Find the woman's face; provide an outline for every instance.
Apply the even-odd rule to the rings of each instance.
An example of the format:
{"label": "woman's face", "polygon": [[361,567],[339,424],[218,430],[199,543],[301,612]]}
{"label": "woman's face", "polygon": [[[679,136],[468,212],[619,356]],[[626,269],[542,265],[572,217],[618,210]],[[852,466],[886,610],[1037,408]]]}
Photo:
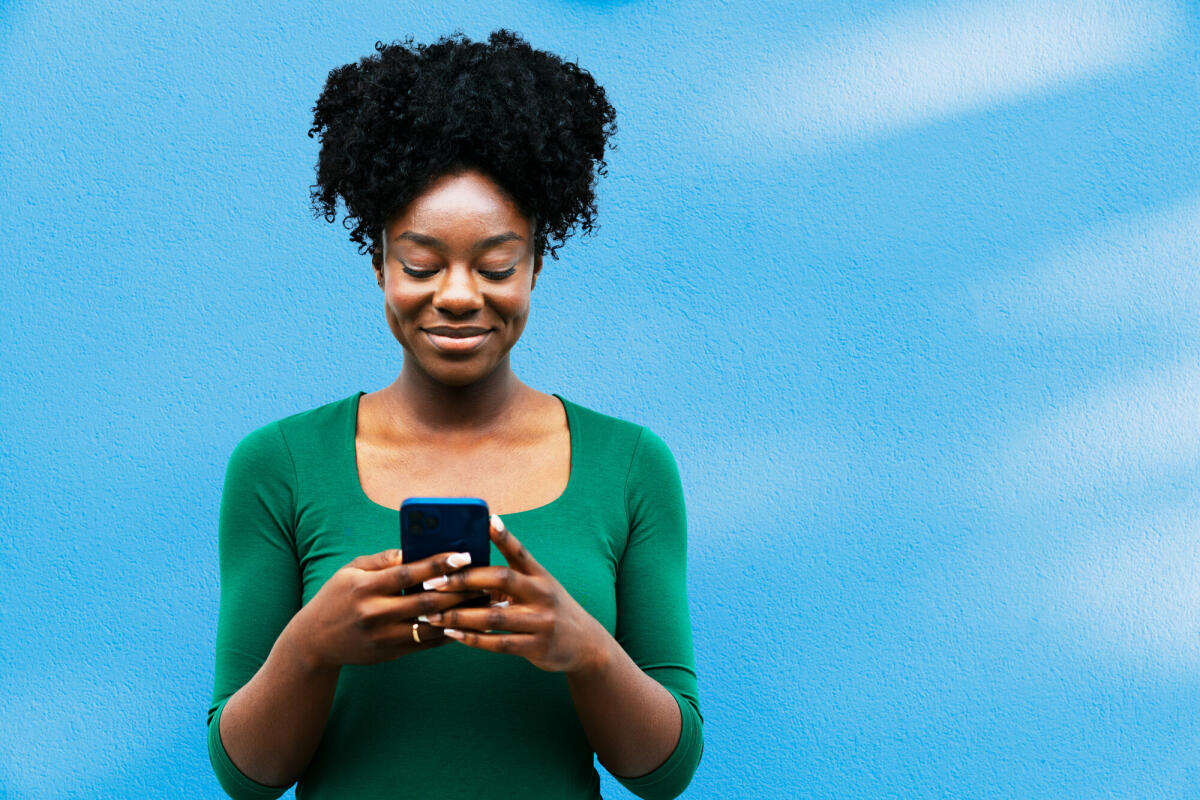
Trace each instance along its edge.
{"label": "woman's face", "polygon": [[467,171],[440,177],[385,226],[381,252],[373,257],[378,282],[384,294],[387,323],[413,365],[440,383],[463,387],[490,375],[507,360],[508,353],[522,334],[529,314],[530,294],[541,267],[541,256],[534,250],[531,221],[520,213],[504,191],[480,172]]}

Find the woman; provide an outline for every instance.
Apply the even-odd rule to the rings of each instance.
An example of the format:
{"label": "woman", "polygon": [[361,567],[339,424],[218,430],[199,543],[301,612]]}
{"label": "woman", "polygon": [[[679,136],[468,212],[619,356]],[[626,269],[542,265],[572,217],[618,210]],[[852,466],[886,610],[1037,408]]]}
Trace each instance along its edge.
{"label": "woman", "polygon": [[[593,755],[630,790],[646,798],[674,798],[688,785],[703,750],[683,571],[686,548],[683,499],[675,463],[661,439],[642,428],[523,385],[513,372],[508,355],[524,329],[545,250],[554,253],[575,226],[590,232],[595,208],[593,189],[615,113],[589,74],[500,30],[485,45],[455,35],[428,46],[376,44],[377,54],[333,71],[316,105],[313,131],[321,140],[313,206],[333,222],[338,199],[345,203],[351,239],[370,252],[389,327],[405,353],[394,383],[279,420],[247,434],[230,457],[220,511],[221,598],[214,697],[209,713],[209,754],[222,785],[235,798],[275,797],[296,781],[298,797],[599,798]],[[492,511],[493,566],[469,566],[467,554],[446,553],[406,564],[399,549],[398,507],[409,496],[481,496]],[[487,607],[454,607],[483,592],[496,601]],[[421,583],[431,592],[401,595]]]}

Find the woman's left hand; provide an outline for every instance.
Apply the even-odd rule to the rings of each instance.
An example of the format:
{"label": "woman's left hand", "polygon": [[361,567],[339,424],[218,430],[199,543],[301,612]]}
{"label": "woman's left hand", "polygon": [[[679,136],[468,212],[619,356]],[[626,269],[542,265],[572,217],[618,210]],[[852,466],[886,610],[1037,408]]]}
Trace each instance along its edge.
{"label": "woman's left hand", "polygon": [[479,649],[522,656],[544,671],[572,673],[586,671],[602,662],[609,634],[600,623],[583,609],[558,582],[505,527],[498,515],[491,517],[490,536],[507,560],[508,566],[475,567],[432,579],[425,584],[427,589],[455,592],[479,590],[506,595],[510,603],[482,608],[455,608],[421,618],[430,624],[443,627],[446,636]]}

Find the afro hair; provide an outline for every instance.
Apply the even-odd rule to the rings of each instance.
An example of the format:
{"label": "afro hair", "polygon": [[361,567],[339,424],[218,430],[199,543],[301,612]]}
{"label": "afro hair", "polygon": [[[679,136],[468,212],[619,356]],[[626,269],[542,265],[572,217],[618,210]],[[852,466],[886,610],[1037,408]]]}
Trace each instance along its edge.
{"label": "afro hair", "polygon": [[509,194],[522,213],[534,222],[535,247],[553,257],[574,228],[591,233],[595,222],[595,176],[606,174],[605,147],[616,128],[615,113],[603,90],[586,70],[553,54],[534,49],[516,33],[503,29],[493,32],[486,43],[470,41],[459,31],[430,44],[376,42],[374,54],[332,70],[315,105],[310,137],[319,137],[320,147],[311,197],[314,214],[335,222],[339,196],[346,209],[343,223],[362,253],[377,251],[384,226],[436,178],[464,169],[476,169],[490,177]]}

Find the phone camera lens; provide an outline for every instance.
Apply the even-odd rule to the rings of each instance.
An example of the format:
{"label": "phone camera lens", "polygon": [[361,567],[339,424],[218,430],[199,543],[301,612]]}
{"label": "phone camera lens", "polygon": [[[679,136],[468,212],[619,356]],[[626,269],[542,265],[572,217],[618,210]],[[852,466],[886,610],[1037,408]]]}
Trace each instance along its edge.
{"label": "phone camera lens", "polygon": [[414,523],[410,525],[409,530],[411,534],[418,535],[422,533],[423,529],[420,523]]}
{"label": "phone camera lens", "polygon": [[430,515],[424,518],[424,523],[426,528],[432,529],[438,527],[438,517]]}

